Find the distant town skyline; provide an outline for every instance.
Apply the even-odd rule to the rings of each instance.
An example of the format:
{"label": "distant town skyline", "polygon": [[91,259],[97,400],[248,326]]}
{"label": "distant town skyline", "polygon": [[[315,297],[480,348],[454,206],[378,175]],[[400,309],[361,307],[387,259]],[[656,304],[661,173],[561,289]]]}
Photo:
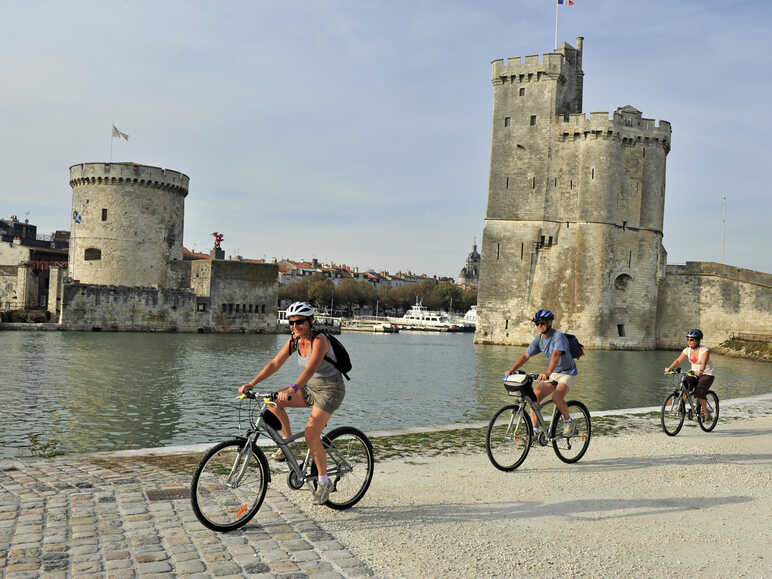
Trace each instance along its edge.
{"label": "distant town skyline", "polygon": [[[186,205],[184,245],[199,250],[212,247],[211,231],[223,232],[225,253],[265,259],[293,256],[331,260],[375,270],[415,270],[431,275],[457,277],[475,238],[480,245],[488,186],[492,93],[488,64],[494,59],[552,51],[554,40],[554,1],[351,2],[324,0],[298,4],[238,1],[213,4],[75,1],[66,4],[4,3],[0,51],[6,82],[0,95],[1,155],[4,171],[0,216],[28,216],[42,234],[69,228],[72,194],[67,183],[67,168],[79,162],[128,161],[174,169],[191,177]],[[576,36],[584,36],[585,112],[610,110],[631,104],[648,117],[673,123],[672,150],[668,158],[664,241],[670,263],[723,260],[722,196],[726,196],[726,264],[772,272],[772,229],[768,226],[772,200],[767,190],[766,141],[772,122],[766,113],[771,59],[766,41],[772,5],[760,1],[620,3],[612,0],[578,1],[561,6],[559,40],[574,44]]]}

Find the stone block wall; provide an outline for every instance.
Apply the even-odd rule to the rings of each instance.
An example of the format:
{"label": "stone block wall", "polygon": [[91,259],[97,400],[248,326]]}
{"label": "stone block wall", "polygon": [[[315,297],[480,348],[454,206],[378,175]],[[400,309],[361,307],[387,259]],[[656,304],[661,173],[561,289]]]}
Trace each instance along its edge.
{"label": "stone block wall", "polygon": [[[274,264],[262,264],[225,260],[202,260],[193,263],[201,275],[202,281],[208,277],[212,330],[219,332],[231,332],[276,331],[278,317],[277,309],[278,297],[278,266]],[[208,275],[204,271],[210,268]]]}
{"label": "stone block wall", "polygon": [[685,344],[685,332],[691,328],[700,328],[703,332],[705,345],[716,346],[736,333],[749,333],[772,335],[772,275],[765,273],[710,262],[688,262],[684,265],[668,265],[661,289],[657,317],[657,345],[661,348],[683,348]]}
{"label": "stone block wall", "polygon": [[67,330],[139,331],[158,332],[193,332],[207,329],[209,324],[208,315],[196,312],[196,295],[190,290],[182,290],[167,288],[113,286],[73,283],[63,283],[61,307],[61,328]]}

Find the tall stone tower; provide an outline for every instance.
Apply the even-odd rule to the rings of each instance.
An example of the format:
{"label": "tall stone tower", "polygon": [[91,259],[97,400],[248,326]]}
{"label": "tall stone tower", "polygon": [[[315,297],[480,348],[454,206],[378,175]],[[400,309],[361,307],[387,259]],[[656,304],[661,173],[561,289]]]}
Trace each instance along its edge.
{"label": "tall stone tower", "polygon": [[184,201],[188,192],[189,176],[171,170],[130,163],[82,163],[70,167],[70,185],[73,190],[70,245],[69,250],[69,276],[83,284],[172,288],[186,287],[189,279],[182,257],[184,214]]}
{"label": "tall stone tower", "polygon": [[658,284],[664,275],[665,253],[662,242],[666,157],[670,149],[671,128],[668,122],[642,118],[641,112],[630,106],[618,108],[610,118],[608,113],[581,113],[583,84],[582,57],[583,39],[578,37],[576,49],[565,42],[556,52],[491,62],[491,79],[494,89],[492,141],[488,199],[482,246],[476,343],[520,344],[530,341],[535,333],[529,319],[535,309],[548,308],[556,312],[556,327],[577,333],[587,346],[611,348],[655,348]]}

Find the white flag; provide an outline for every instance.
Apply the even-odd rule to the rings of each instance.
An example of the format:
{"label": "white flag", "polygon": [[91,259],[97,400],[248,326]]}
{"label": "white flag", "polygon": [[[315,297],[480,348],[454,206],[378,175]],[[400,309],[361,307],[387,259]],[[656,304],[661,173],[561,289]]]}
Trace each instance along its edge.
{"label": "white flag", "polygon": [[128,141],[129,137],[128,134],[121,132],[113,123],[112,128],[112,137],[115,138],[122,138],[127,141]]}

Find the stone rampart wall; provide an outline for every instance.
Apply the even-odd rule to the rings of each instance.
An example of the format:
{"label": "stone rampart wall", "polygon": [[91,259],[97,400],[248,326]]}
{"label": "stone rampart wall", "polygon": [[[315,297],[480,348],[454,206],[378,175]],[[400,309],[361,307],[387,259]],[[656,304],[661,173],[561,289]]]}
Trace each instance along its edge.
{"label": "stone rampart wall", "polygon": [[715,346],[739,333],[772,334],[772,275],[765,273],[709,262],[688,262],[684,265],[668,265],[661,289],[657,319],[658,332],[657,345],[662,348],[683,348],[685,344],[685,331],[691,328],[699,328],[704,332],[704,345]]}
{"label": "stone rampart wall", "polygon": [[140,331],[161,332],[194,332],[200,329],[206,331],[209,326],[208,312],[200,313],[196,311],[196,295],[190,290],[183,290],[164,288],[107,286],[73,283],[63,284],[61,322],[62,328],[68,330]]}
{"label": "stone rampart wall", "polygon": [[260,264],[221,260],[202,260],[201,264],[193,263],[201,273],[201,279],[206,279],[207,263],[212,272],[208,275],[210,287],[209,291],[212,326],[215,331],[229,332],[238,331],[275,331],[278,317],[277,309],[278,297],[278,266],[274,264]]}

